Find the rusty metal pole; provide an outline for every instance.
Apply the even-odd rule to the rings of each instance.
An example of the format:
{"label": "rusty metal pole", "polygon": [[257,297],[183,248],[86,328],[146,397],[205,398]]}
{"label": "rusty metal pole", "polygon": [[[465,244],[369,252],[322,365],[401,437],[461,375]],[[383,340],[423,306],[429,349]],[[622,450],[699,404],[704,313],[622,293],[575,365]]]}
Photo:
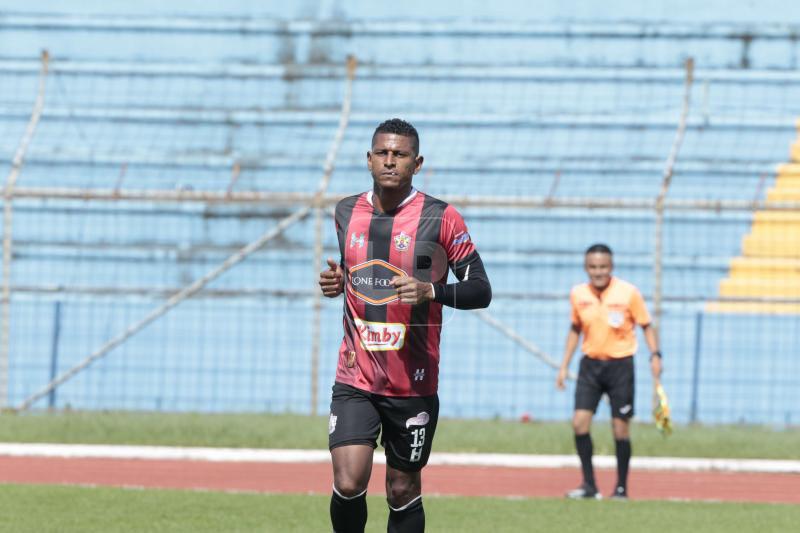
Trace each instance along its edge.
{"label": "rusty metal pole", "polygon": [[683,103],[679,122],[671,149],[665,165],[660,192],[656,200],[655,209],[656,218],[655,225],[654,252],[654,287],[653,292],[654,326],[657,334],[661,324],[663,291],[662,285],[663,257],[663,230],[665,201],[674,172],[674,167],[684,138],[691,101],[691,92],[694,74],[694,58],[687,58],[685,65],[686,71],[684,85]]}
{"label": "rusty metal pole", "polygon": [[[325,203],[325,196],[335,165],[336,158],[340,149],[349,120],[351,108],[353,82],[355,77],[357,63],[355,57],[349,56],[347,64],[345,92],[342,104],[338,129],[326,159],[323,176],[314,199],[315,211],[315,241],[313,267],[313,275],[315,280],[322,268],[323,240],[323,215]],[[311,371],[310,413],[316,416],[319,397],[319,374],[320,344],[322,312],[322,295],[318,288],[314,292],[312,308],[313,315],[312,322]]]}
{"label": "rusty metal pole", "polygon": [[41,55],[41,64],[38,91],[29,121],[13,159],[11,169],[7,177],[3,193],[4,206],[3,215],[3,223],[2,310],[0,314],[0,408],[5,408],[8,404],[8,377],[10,345],[11,272],[13,227],[13,206],[14,188],[23,165],[26,153],[40,119],[44,103],[49,62],[49,54],[45,49]]}

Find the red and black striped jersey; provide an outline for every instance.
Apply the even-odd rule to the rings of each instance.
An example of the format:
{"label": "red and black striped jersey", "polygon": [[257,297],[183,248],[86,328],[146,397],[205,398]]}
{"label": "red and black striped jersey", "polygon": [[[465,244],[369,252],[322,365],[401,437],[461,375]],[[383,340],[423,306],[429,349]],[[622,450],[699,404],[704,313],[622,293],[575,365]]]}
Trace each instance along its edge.
{"label": "red and black striped jersey", "polygon": [[[382,213],[373,207],[371,191],[345,198],[338,203],[335,212],[335,223],[345,277],[344,336],[339,353],[336,381],[377,394],[389,396],[424,396],[436,393],[438,386],[439,347],[443,304],[459,308],[470,308],[476,305],[455,305],[455,285],[445,285],[449,269],[453,269],[459,280],[469,279],[471,267],[484,284],[490,300],[490,288],[481,262],[461,215],[447,203],[413,189],[409,197],[392,212]],[[394,276],[412,276],[420,281],[433,283],[436,295],[435,300],[416,305],[402,304],[390,281]],[[489,303],[485,302],[476,306],[485,307]]]}

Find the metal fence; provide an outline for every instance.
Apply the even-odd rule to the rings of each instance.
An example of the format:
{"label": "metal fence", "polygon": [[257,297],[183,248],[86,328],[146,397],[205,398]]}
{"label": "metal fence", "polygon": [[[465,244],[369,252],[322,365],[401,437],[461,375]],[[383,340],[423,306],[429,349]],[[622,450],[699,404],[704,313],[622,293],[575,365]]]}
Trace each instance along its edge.
{"label": "metal fence", "polygon": [[[45,56],[40,60],[1,60],[3,150],[15,154],[4,189],[2,352],[0,356],[0,401],[18,408],[54,408],[325,412],[341,333],[341,302],[321,300],[314,283],[325,257],[337,254],[330,209],[341,196],[370,188],[364,160],[372,128],[386,117],[403,114],[420,128],[426,164],[415,185],[457,206],[465,216],[492,279],[495,298],[488,312],[450,312],[442,334],[442,413],[449,416],[567,418],[572,394],[555,392],[553,362],[559,359],[568,324],[568,290],[582,279],[582,251],[592,242],[605,241],[616,250],[616,273],[641,287],[659,322],[674,416],[680,421],[797,424],[800,368],[794,355],[800,335],[797,222],[799,170],[789,162],[800,77],[795,72],[693,67],[521,66],[464,64],[417,65],[402,77],[398,65],[355,62],[264,65],[57,60]],[[637,365],[639,416],[646,416],[649,400],[647,364]]]}

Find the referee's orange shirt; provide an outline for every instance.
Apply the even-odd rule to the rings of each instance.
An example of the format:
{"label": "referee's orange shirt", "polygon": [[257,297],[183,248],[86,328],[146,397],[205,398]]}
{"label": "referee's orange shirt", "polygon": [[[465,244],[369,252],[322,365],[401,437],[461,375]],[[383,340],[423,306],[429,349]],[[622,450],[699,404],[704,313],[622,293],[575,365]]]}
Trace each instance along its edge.
{"label": "referee's orange shirt", "polygon": [[634,355],[638,349],[634,325],[647,326],[651,319],[640,291],[630,283],[612,276],[608,286],[599,294],[588,282],[573,287],[570,295],[572,324],[583,333],[582,352],[588,357],[598,359],[609,359],[622,358]]}

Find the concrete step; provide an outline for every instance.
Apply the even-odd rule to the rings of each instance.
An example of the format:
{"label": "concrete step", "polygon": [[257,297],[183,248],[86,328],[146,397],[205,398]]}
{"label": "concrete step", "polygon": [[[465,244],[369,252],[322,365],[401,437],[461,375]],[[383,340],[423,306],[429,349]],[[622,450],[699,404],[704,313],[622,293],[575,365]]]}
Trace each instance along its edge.
{"label": "concrete step", "polygon": [[781,315],[800,314],[800,303],[735,302],[728,302],[715,301],[706,303],[705,312],[710,313],[725,313],[748,314],[776,314]]}
{"label": "concrete step", "polygon": [[800,224],[800,212],[790,211],[756,211],[753,217],[753,224]]}
{"label": "concrete step", "polygon": [[767,202],[777,202],[800,201],[800,187],[790,187],[773,187],[768,190],[767,197]]}
{"label": "concrete step", "polygon": [[800,259],[789,259],[758,257],[738,257],[731,260],[730,275],[733,278],[787,278],[800,277]]}
{"label": "concrete step", "polygon": [[800,259],[800,241],[788,241],[784,238],[773,237],[765,238],[760,235],[751,235],[744,236],[743,243],[743,255],[750,257],[766,257],[783,258]]}
{"label": "concrete step", "polygon": [[794,241],[800,247],[800,226],[796,223],[754,223],[750,234],[753,238],[771,240]]}
{"label": "concrete step", "polygon": [[784,176],[789,177],[796,176],[800,176],[800,163],[785,163],[777,166],[776,171],[777,176]]}
{"label": "concrete step", "polygon": [[800,277],[768,279],[762,278],[729,278],[723,279],[720,283],[720,295],[728,297],[765,297],[788,298],[800,298]]}
{"label": "concrete step", "polygon": [[774,188],[778,189],[789,188],[789,189],[796,188],[800,188],[800,175],[790,174],[784,174],[782,175],[778,175],[775,181]]}

